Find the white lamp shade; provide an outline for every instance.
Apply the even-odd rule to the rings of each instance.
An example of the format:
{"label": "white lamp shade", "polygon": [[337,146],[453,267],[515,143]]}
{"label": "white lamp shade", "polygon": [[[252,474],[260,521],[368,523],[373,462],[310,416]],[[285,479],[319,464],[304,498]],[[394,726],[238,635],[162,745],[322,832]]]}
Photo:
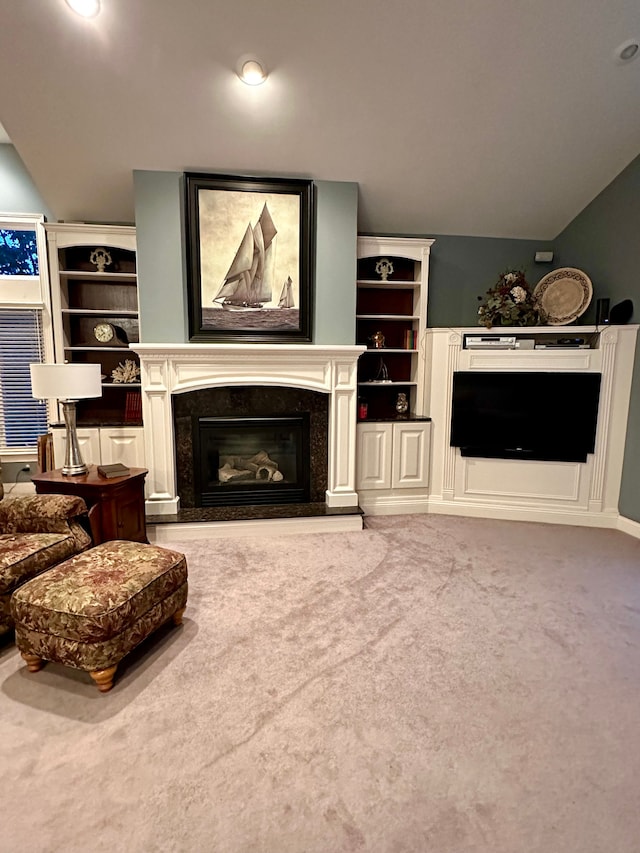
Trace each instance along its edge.
{"label": "white lamp shade", "polygon": [[32,392],[33,397],[37,399],[55,398],[61,400],[74,400],[100,397],[102,393],[101,382],[101,368],[99,364],[38,364],[30,364]]}

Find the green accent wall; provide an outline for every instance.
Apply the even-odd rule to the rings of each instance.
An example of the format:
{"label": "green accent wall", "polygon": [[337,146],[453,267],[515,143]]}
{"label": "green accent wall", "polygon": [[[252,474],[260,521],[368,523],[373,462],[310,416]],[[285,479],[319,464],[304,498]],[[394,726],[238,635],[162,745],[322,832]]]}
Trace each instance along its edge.
{"label": "green accent wall", "polygon": [[548,272],[553,268],[553,264],[535,264],[534,259],[536,251],[543,251],[552,249],[549,241],[534,240],[468,237],[429,234],[424,236],[436,238],[430,254],[428,309],[428,327],[476,326],[478,322],[479,297],[483,297],[488,289],[496,283],[500,274],[509,269],[523,270],[527,280],[532,287]]}
{"label": "green accent wall", "polygon": [[183,253],[183,175],[177,172],[133,171],[137,246],[138,292],[140,311],[140,341],[147,343],[171,343],[188,342],[188,315],[185,267]]}
{"label": "green accent wall", "polygon": [[316,186],[316,218],[317,222],[314,326],[313,343],[318,344],[334,345],[355,343],[356,279],[358,184],[349,182],[317,181]]}
{"label": "green accent wall", "polygon": [[13,145],[4,143],[0,147],[0,211],[4,213],[18,213],[27,214],[31,213],[44,214],[47,220],[52,221],[54,216],[37,189]]}
{"label": "green accent wall", "polygon": [[[591,279],[594,287],[594,301],[585,317],[594,319],[595,303],[596,298],[609,297],[612,306],[624,299],[631,299],[634,304],[634,314],[629,322],[639,323],[640,316],[640,155],[608,185],[555,239],[556,257],[554,266],[574,266],[585,271]],[[640,523],[640,393],[640,341],[636,352],[619,508],[620,514]]]}
{"label": "green accent wall", "polygon": [[[133,172],[138,256],[138,279],[141,325],[141,341],[148,343],[165,343],[188,342],[188,310],[183,225],[184,190],[182,173],[137,170]],[[316,185],[316,255],[315,294],[313,312],[313,344],[354,344],[355,338],[357,204],[357,183],[318,181]]]}

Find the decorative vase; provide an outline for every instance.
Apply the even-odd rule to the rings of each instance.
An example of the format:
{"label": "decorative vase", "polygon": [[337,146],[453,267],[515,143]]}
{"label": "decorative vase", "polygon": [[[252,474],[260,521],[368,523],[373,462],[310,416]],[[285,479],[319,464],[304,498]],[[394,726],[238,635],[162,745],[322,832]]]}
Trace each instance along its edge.
{"label": "decorative vase", "polygon": [[396,405],[395,403],[396,412],[401,416],[405,416],[409,408],[409,404],[407,398],[406,393],[400,391],[397,396]]}

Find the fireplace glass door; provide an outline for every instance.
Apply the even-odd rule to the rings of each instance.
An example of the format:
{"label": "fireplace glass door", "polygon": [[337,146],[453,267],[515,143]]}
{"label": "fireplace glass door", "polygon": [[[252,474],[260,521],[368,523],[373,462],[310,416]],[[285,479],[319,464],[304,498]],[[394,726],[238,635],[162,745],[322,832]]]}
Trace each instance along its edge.
{"label": "fireplace glass door", "polygon": [[309,415],[303,414],[291,417],[230,418],[202,417],[194,419],[195,490],[197,505],[204,507],[243,505],[286,504],[309,501]]}

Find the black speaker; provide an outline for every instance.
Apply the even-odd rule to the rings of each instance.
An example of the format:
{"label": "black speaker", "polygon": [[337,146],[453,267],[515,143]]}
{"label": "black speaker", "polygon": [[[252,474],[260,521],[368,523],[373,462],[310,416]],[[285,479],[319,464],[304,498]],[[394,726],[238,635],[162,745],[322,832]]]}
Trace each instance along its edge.
{"label": "black speaker", "polygon": [[620,325],[628,323],[633,313],[633,303],[631,299],[626,299],[612,307],[609,313],[609,323]]}
{"label": "black speaker", "polygon": [[599,298],[596,303],[596,325],[603,325],[609,323],[609,310],[610,300],[607,298]]}

